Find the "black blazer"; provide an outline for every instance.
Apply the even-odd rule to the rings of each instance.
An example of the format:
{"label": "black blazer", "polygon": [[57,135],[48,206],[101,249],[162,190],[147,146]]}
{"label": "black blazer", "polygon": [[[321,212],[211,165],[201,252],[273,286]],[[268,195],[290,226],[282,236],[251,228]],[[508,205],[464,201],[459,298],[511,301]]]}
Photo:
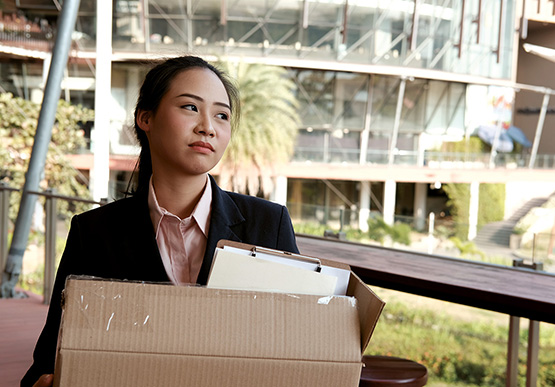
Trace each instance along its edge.
{"label": "black blazer", "polygon": [[[21,386],[32,386],[42,374],[53,373],[57,341],[61,315],[61,296],[67,276],[71,274],[95,276],[105,278],[160,282],[169,281],[159,253],[149,212],[147,195],[143,194],[114,202],[76,216],[72,220],[65,248],[58,270],[45,326],[37,342],[33,356],[34,362],[21,382]],[[219,188],[211,176],[212,200],[211,216],[206,250],[197,283],[202,285],[206,284],[214,252],[218,241],[224,239],[298,253],[294,232],[287,209],[280,205],[261,199],[224,191]]]}

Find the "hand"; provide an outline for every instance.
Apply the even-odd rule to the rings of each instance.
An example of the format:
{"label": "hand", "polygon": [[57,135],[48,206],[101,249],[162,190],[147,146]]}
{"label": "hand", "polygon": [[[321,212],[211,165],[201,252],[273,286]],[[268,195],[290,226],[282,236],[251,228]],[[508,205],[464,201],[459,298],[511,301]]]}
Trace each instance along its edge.
{"label": "hand", "polygon": [[34,387],[51,387],[53,382],[53,374],[43,374],[33,386]]}

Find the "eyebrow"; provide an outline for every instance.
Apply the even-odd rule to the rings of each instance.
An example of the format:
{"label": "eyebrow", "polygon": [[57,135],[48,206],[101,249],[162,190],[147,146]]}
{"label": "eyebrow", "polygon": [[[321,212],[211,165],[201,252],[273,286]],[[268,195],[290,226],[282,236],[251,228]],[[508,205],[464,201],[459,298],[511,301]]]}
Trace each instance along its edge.
{"label": "eyebrow", "polygon": [[[179,95],[175,98],[186,97],[187,97],[195,99],[201,102],[205,102],[205,100],[201,97],[197,95],[188,93],[184,93]],[[230,110],[231,112],[231,107],[227,104],[223,102],[214,102],[214,105],[216,105],[224,107]]]}

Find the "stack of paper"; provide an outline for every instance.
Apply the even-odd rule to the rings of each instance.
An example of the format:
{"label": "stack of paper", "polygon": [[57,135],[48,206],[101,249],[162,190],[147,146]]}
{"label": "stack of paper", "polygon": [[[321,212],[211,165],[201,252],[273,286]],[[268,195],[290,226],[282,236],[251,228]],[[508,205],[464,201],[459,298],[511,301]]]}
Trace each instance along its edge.
{"label": "stack of paper", "polygon": [[330,296],[335,295],[345,295],[350,273],[349,271],[328,266],[321,266],[318,262],[308,261],[299,256],[288,254],[281,254],[258,252],[254,253],[248,250],[225,246],[216,250],[207,286],[211,288],[217,288],[250,290],[320,295]]}

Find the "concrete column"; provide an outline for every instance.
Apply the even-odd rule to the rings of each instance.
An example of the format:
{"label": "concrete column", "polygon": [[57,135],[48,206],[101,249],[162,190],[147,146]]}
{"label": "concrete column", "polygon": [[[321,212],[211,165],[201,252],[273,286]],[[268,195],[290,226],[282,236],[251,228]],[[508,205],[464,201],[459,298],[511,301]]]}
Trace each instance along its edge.
{"label": "concrete column", "polygon": [[275,181],[274,188],[272,193],[270,199],[275,202],[285,206],[287,201],[287,189],[288,181],[287,177],[283,176],[276,176]]}
{"label": "concrete column", "polygon": [[96,64],[95,103],[95,113],[94,128],[91,134],[93,157],[93,168],[91,172],[91,189],[94,200],[99,201],[104,198],[108,198],[109,190],[109,177],[110,138],[109,134],[110,124],[111,84],[112,38],[112,1],[97,1],[97,15],[104,15],[97,18],[96,30],[97,34],[96,49],[97,53]]}
{"label": "concrete column", "polygon": [[372,108],[373,90],[373,78],[369,74],[368,82],[368,86],[367,93],[368,97],[367,101],[365,117],[364,122],[364,128],[361,134],[361,143],[360,148],[359,163],[362,165],[366,164],[369,137],[371,121]]}
{"label": "concrete column", "polygon": [[362,181],[361,184],[360,195],[359,202],[360,200],[359,221],[359,229],[364,232],[368,232],[368,221],[370,213],[371,186],[371,181]]}
{"label": "concrete column", "polygon": [[469,226],[468,235],[468,240],[470,241],[474,240],[477,234],[478,215],[479,205],[479,190],[480,182],[471,182],[470,185],[470,193],[469,216],[468,222]]}
{"label": "concrete column", "polygon": [[384,184],[383,214],[383,218],[386,224],[390,225],[394,225],[395,204],[396,200],[396,181],[392,180],[386,180]]}
{"label": "concrete column", "polygon": [[427,183],[415,183],[414,209],[414,214],[415,222],[416,229],[420,231],[424,230],[426,221],[426,216],[427,208],[426,210],[427,190]]}

